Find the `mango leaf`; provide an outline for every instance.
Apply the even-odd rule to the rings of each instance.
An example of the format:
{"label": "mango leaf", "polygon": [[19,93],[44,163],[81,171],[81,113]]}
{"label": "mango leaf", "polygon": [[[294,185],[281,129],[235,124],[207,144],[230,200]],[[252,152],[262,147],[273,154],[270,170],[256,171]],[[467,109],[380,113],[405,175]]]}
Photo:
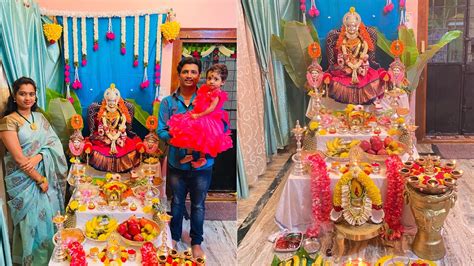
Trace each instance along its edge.
{"label": "mango leaf", "polygon": [[377,29],[377,46],[388,55],[392,57],[392,58],[394,57],[393,55],[390,51],[391,41],[386,38],[386,36]]}
{"label": "mango leaf", "polygon": [[134,107],[134,117],[142,126],[146,128],[146,121],[148,117],[150,115],[147,111],[143,110],[141,106],[133,99],[126,99],[126,101],[130,102]]}
{"label": "mango leaf", "polygon": [[64,149],[66,150],[68,145],[69,137],[73,132],[73,130],[70,126],[70,119],[76,112],[72,104],[67,99],[61,98],[56,98],[51,100],[47,112],[50,118],[50,123],[58,136],[62,144]]}
{"label": "mango leaf", "polygon": [[73,102],[73,106],[76,111],[77,114],[82,115],[82,107],[79,99],[77,95],[74,91],[71,91],[71,97],[72,97],[74,101]]}
{"label": "mango leaf", "polygon": [[409,88],[411,92],[416,89],[418,85],[420,77],[425,67],[430,59],[441,49],[446,45],[452,41],[458,38],[462,35],[462,32],[458,30],[453,30],[455,31],[450,31],[444,34],[438,42],[438,43],[429,46],[425,53],[419,55],[416,60],[415,64],[408,68],[407,69],[407,78],[411,84]]}

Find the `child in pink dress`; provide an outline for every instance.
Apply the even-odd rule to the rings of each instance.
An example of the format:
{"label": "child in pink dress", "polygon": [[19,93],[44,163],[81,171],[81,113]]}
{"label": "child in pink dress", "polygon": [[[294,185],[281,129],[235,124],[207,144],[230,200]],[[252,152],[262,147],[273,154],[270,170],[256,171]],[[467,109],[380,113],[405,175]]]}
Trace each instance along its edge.
{"label": "child in pink dress", "polygon": [[[178,147],[188,149],[187,155],[180,160],[182,164],[190,162],[195,169],[206,165],[207,161],[205,157],[206,154],[215,157],[220,153],[232,147],[232,140],[230,136],[230,129],[225,129],[224,122],[229,126],[229,121],[227,112],[223,110],[223,105],[228,98],[226,92],[220,89],[225,83],[228,73],[227,67],[223,64],[214,64],[206,73],[207,78],[206,83],[197,90],[197,95],[193,102],[194,107],[192,111],[181,114],[176,114],[172,116],[168,122],[169,132],[171,136],[170,144]],[[197,161],[193,161],[192,151],[200,151],[200,157]]]}

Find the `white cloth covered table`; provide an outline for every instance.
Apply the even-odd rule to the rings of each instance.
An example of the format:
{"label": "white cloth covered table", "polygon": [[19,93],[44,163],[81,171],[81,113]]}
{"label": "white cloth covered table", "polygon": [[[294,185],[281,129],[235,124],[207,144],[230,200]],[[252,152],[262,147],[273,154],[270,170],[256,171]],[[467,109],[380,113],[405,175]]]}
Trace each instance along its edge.
{"label": "white cloth covered table", "polygon": [[[312,211],[311,202],[312,198],[311,191],[311,180],[309,175],[297,176],[290,174],[280,197],[275,216],[275,220],[280,229],[287,229],[291,231],[306,231],[307,227],[311,225],[312,217]],[[383,203],[384,202],[387,188],[387,179],[385,175],[385,168],[382,164],[380,173],[376,175],[374,174],[370,175],[376,186],[380,189]],[[407,231],[413,230],[416,226],[412,215],[408,205],[405,204],[403,210],[402,224],[404,225]],[[329,170],[329,177],[331,181],[330,188],[331,192],[332,192],[341,175],[333,172]]]}

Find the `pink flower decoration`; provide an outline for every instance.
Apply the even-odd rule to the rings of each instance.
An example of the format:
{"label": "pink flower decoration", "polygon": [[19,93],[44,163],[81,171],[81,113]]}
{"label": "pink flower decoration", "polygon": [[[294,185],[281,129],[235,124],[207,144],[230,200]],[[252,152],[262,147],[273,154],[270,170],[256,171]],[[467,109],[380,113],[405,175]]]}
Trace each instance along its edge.
{"label": "pink flower decoration", "polygon": [[309,13],[310,17],[315,17],[319,16],[320,12],[315,6],[314,6],[310,8]]}
{"label": "pink flower decoration", "polygon": [[65,78],[65,83],[70,83],[70,78],[68,77]]}
{"label": "pink flower decoration", "polygon": [[302,4],[305,4],[306,0],[300,0],[301,5]]}
{"label": "pink flower decoration", "polygon": [[93,48],[94,51],[97,51],[99,48],[99,44],[98,43],[94,43]]}
{"label": "pink flower decoration", "polygon": [[149,80],[147,80],[143,82],[140,84],[140,86],[143,90],[144,89],[150,86],[148,85],[150,84]]}
{"label": "pink flower decoration", "polygon": [[160,70],[161,66],[160,68],[160,64],[156,64],[155,66],[155,70]]}
{"label": "pink flower decoration", "polygon": [[160,72],[155,72],[155,77],[158,77],[156,78],[160,77]]}
{"label": "pink flower decoration", "polygon": [[70,68],[70,66],[66,64],[65,66],[65,70],[69,70]]}
{"label": "pink flower decoration", "polygon": [[67,70],[66,69],[64,73],[65,77],[69,77],[70,76],[70,72]]}
{"label": "pink flower decoration", "polygon": [[69,102],[71,102],[72,105],[74,102],[74,98],[70,97],[68,98]]}
{"label": "pink flower decoration", "polygon": [[306,5],[305,4],[301,4],[300,7],[301,11],[305,11],[306,9]]}
{"label": "pink flower decoration", "polygon": [[107,32],[106,35],[107,40],[114,40],[115,38],[115,34],[112,32]]}
{"label": "pink flower decoration", "polygon": [[82,59],[82,66],[86,66],[87,64],[87,60],[86,59]]}
{"label": "pink flower decoration", "polygon": [[406,0],[400,0],[399,5],[400,8],[405,8],[406,2]]}
{"label": "pink flower decoration", "polygon": [[138,63],[139,65],[138,60],[134,60],[133,65],[134,67],[138,67]]}
{"label": "pink flower decoration", "polygon": [[83,88],[82,87],[82,83],[78,80],[75,80],[72,85],[72,88],[76,90],[79,89]]}
{"label": "pink flower decoration", "polygon": [[122,47],[121,50],[121,54],[124,55],[126,54],[126,48]]}

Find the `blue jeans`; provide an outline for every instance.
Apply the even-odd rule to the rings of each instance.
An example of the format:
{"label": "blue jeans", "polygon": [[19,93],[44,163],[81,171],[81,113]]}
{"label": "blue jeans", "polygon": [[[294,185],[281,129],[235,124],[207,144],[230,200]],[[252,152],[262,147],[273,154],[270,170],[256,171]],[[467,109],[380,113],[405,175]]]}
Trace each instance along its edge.
{"label": "blue jeans", "polygon": [[212,177],[212,166],[202,170],[181,170],[168,165],[168,169],[167,178],[173,193],[173,198],[171,204],[171,213],[172,217],[170,227],[173,241],[179,241],[181,237],[182,231],[183,216],[185,209],[185,201],[188,191],[190,194],[191,204],[190,229],[191,245],[200,245],[203,240],[203,228],[205,213],[205,201]]}

